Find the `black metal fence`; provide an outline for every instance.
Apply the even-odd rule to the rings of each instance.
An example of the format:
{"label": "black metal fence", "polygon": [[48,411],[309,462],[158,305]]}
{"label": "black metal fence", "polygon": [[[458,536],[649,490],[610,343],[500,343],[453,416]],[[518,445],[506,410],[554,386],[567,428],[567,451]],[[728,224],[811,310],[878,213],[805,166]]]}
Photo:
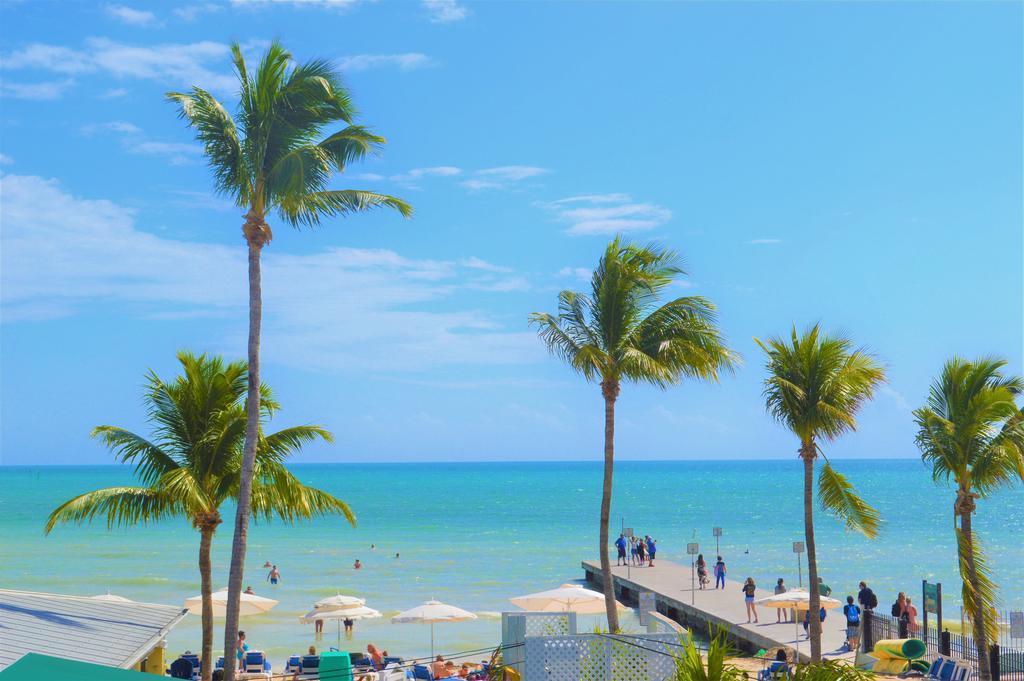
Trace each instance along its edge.
{"label": "black metal fence", "polygon": [[[867,610],[863,613],[861,645],[864,652],[870,652],[878,640],[915,637],[925,642],[928,653],[956,658],[976,671],[978,658],[977,648],[972,638],[965,634],[959,634],[948,631],[938,631],[937,627],[929,626],[927,630],[922,628],[911,632],[907,622],[876,611]],[[1024,681],[1024,649],[1012,648],[996,644],[989,647],[990,663],[993,681]]]}

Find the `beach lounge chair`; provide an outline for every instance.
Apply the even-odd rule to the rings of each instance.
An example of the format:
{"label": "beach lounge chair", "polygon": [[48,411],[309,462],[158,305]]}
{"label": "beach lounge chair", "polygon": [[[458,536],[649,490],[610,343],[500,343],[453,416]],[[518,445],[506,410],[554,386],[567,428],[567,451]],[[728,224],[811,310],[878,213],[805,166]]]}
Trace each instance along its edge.
{"label": "beach lounge chair", "polygon": [[223,669],[224,667],[224,656],[219,656],[215,664],[215,670],[218,669]]}
{"label": "beach lounge chair", "polygon": [[182,655],[170,665],[170,677],[177,679],[184,679],[189,680],[195,678],[196,667],[192,660]]}
{"label": "beach lounge chair", "polygon": [[301,658],[300,663],[300,674],[305,675],[311,675],[315,676],[318,675],[320,659],[319,656],[313,655],[306,655]]}
{"label": "beach lounge chair", "polygon": [[400,666],[403,664],[402,658],[394,656],[388,656],[383,658],[383,660],[385,667],[390,664],[394,663]]}
{"label": "beach lounge chair", "polygon": [[407,677],[406,672],[401,666],[393,662],[386,665],[383,669],[378,672],[378,681],[405,681]]}
{"label": "beach lounge chair", "polygon": [[435,681],[433,674],[427,666],[421,665],[414,665],[413,670],[413,679],[421,681]]}
{"label": "beach lounge chair", "polygon": [[244,667],[246,673],[271,673],[271,665],[263,651],[247,651],[245,658],[245,663]]}
{"label": "beach lounge chair", "polygon": [[790,672],[788,663],[780,661],[776,661],[758,673],[758,681],[777,681],[788,678]]}
{"label": "beach lounge chair", "polygon": [[301,666],[301,656],[297,655],[292,655],[287,660],[285,664],[285,673],[290,674],[296,674],[300,672]]}

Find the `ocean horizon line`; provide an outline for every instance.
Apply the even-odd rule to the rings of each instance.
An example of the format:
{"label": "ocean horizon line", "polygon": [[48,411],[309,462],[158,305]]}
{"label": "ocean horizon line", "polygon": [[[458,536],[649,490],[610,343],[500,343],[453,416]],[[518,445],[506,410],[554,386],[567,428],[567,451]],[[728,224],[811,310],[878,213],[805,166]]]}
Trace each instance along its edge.
{"label": "ocean horizon line", "polygon": [[[287,467],[328,466],[367,466],[461,464],[530,464],[553,465],[580,464],[603,464],[603,459],[403,459],[375,461],[309,461],[288,463]],[[799,459],[795,453],[790,457],[781,457],[777,456],[753,458],[743,457],[731,457],[660,459],[617,458],[615,463],[700,463],[733,462],[751,463],[787,461]],[[16,463],[12,464],[0,463],[0,469],[9,468],[132,468],[134,463],[105,463]],[[920,456],[860,457],[841,457],[831,456],[829,460],[849,462],[920,461]]]}

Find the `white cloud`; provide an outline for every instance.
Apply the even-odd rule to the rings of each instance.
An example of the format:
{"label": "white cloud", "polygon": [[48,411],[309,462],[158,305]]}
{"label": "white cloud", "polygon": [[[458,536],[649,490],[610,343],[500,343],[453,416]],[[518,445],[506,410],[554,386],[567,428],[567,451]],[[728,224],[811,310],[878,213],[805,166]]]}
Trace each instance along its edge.
{"label": "white cloud", "polygon": [[472,190],[501,189],[507,186],[503,183],[487,180],[469,179],[460,183],[460,185],[468,189]]}
{"label": "white cloud", "polygon": [[224,6],[214,3],[204,3],[202,4],[188,5],[176,8],[172,11],[178,18],[184,21],[193,21],[202,15],[220,12]]}
{"label": "white cloud", "polygon": [[152,12],[121,5],[107,5],[106,10],[108,15],[128,25],[141,26],[153,26],[156,22],[156,15]]}
{"label": "white cloud", "polygon": [[112,88],[97,96],[102,99],[112,99],[124,97],[128,94],[128,90],[124,88]]}
{"label": "white cloud", "polygon": [[352,174],[346,174],[345,177],[351,179],[371,181],[377,181],[384,180],[385,176],[379,174],[373,173],[356,173]]}
{"label": "white cloud", "polygon": [[904,412],[911,412],[913,409],[903,394],[888,385],[883,385],[878,391],[891,399],[892,399],[897,409]]}
{"label": "white cloud", "polygon": [[362,71],[376,68],[395,67],[402,71],[409,71],[433,65],[433,60],[425,54],[419,53],[403,53],[401,54],[363,54],[346,56],[337,60],[337,64],[340,69],[347,71]]}
{"label": "white cloud", "polygon": [[348,9],[364,1],[365,0],[231,0],[231,4],[237,6],[259,6],[282,5],[291,5],[299,7],[309,7],[314,8],[319,7],[333,9]]}
{"label": "white cloud", "polygon": [[548,173],[547,169],[532,166],[510,165],[479,170],[476,174],[501,181],[513,182]]}
{"label": "white cloud", "polygon": [[225,44],[209,41],[182,44],[174,43],[140,46],[127,45],[105,38],[88,38],[81,50],[63,46],[35,43],[2,56],[5,69],[34,69],[69,75],[85,73],[103,73],[118,79],[138,79],[155,80],[166,86],[181,87],[195,85],[221,93],[232,92],[236,85],[236,79],[230,72],[214,70],[229,66],[229,47]]}
{"label": "white cloud", "polygon": [[427,9],[432,23],[449,23],[459,21],[464,19],[468,16],[469,11],[466,7],[461,5],[455,0],[422,0],[422,5]]}
{"label": "white cloud", "polygon": [[30,83],[17,83],[4,79],[0,84],[3,94],[14,98],[21,99],[44,101],[59,99],[66,90],[75,83],[71,78],[59,81],[54,81]]}
{"label": "white cloud", "polygon": [[588,268],[578,267],[564,267],[559,270],[558,275],[562,277],[568,277],[576,279],[580,281],[590,281],[594,272]]}
{"label": "white cloud", "polygon": [[[10,174],[0,177],[0,208],[4,225],[0,291],[4,323],[75,314],[92,305],[117,306],[125,316],[171,319],[198,316],[213,318],[207,324],[227,352],[238,355],[244,347],[244,322],[247,306],[244,247],[164,238],[138,228],[134,211],[115,202],[74,197],[51,179]],[[309,368],[392,373],[425,369],[448,364],[512,364],[542,360],[545,354],[531,331],[510,331],[485,312],[455,302],[453,294],[473,287],[473,269],[454,261],[411,259],[389,250],[339,248],[303,255],[282,253],[271,248],[264,255],[264,351],[266,360]],[[217,332],[219,318],[232,334]]]}
{"label": "white cloud", "polygon": [[0,152],[0,165],[9,165],[14,163],[14,159],[8,155]]}
{"label": "white cloud", "polygon": [[512,272],[512,268],[496,265],[474,256],[470,256],[459,261],[459,264],[465,267],[489,272],[502,273]]}
{"label": "white cloud", "polygon": [[407,182],[429,177],[452,177],[462,174],[462,169],[451,166],[435,166],[433,167],[415,168],[401,174],[392,175],[388,179],[398,182]]}
{"label": "white cloud", "polygon": [[535,166],[509,165],[478,170],[474,173],[477,177],[468,179],[460,183],[461,186],[474,191],[493,189],[506,189],[517,182],[526,179],[539,176],[551,171]]}
{"label": "white cloud", "polygon": [[746,242],[747,245],[769,245],[782,243],[782,239],[772,238],[761,238],[757,239],[753,239]]}
{"label": "white cloud", "polygon": [[570,224],[565,233],[572,235],[602,235],[651,230],[667,222],[673,216],[670,210],[658,204],[633,202],[630,196],[625,194],[600,194],[569,197],[540,205],[553,214],[558,221]]}
{"label": "white cloud", "polygon": [[198,144],[190,143],[155,141],[147,138],[141,128],[129,122],[121,121],[112,121],[101,124],[90,124],[82,127],[82,132],[87,135],[92,135],[102,132],[108,132],[118,136],[124,150],[133,154],[164,156],[172,165],[183,165],[197,158],[202,153],[202,149]]}

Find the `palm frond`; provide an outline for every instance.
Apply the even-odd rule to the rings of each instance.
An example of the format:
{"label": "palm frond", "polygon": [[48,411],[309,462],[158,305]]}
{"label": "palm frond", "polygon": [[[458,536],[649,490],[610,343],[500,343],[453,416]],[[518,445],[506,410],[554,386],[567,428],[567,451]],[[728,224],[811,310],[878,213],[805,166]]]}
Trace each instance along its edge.
{"label": "palm frond", "polygon": [[145,487],[112,487],[83,494],[75,497],[57,507],[50,515],[45,527],[45,532],[49,534],[57,524],[64,523],[84,524],[98,516],[106,518],[108,528],[133,525],[155,521],[180,514],[183,509],[178,500],[168,496],[157,489]]}
{"label": "palm frond", "polygon": [[166,96],[168,100],[177,104],[179,108],[179,117],[185,119],[196,132],[196,137],[203,145],[208,164],[214,175],[216,188],[221,192],[232,196],[242,205],[251,194],[252,188],[249,183],[249,179],[235,121],[220,102],[208,92],[195,86],[189,93],[169,92]]}
{"label": "palm frond", "polygon": [[881,518],[879,512],[860,497],[847,478],[835,470],[827,460],[820,470],[818,485],[819,493],[819,501],[823,509],[842,520],[848,529],[855,530],[870,538],[877,537],[881,524]]}
{"label": "palm frond", "polygon": [[154,484],[162,475],[179,467],[179,462],[171,455],[141,436],[124,429],[104,424],[93,429],[92,436],[99,439],[110,449],[114,451],[116,457],[123,463],[135,463],[135,475],[145,484]]}
{"label": "palm frond", "polygon": [[317,146],[325,152],[335,169],[339,172],[344,172],[349,164],[362,159],[380,149],[386,142],[385,138],[370,132],[368,128],[358,125],[351,125],[319,142]]}
{"label": "palm frond", "polygon": [[412,217],[412,207],[402,200],[391,196],[368,191],[354,190],[331,190],[281,197],[279,208],[282,217],[295,226],[316,226],[324,217],[344,215],[368,211],[380,207],[386,207],[396,210],[404,217]]}

